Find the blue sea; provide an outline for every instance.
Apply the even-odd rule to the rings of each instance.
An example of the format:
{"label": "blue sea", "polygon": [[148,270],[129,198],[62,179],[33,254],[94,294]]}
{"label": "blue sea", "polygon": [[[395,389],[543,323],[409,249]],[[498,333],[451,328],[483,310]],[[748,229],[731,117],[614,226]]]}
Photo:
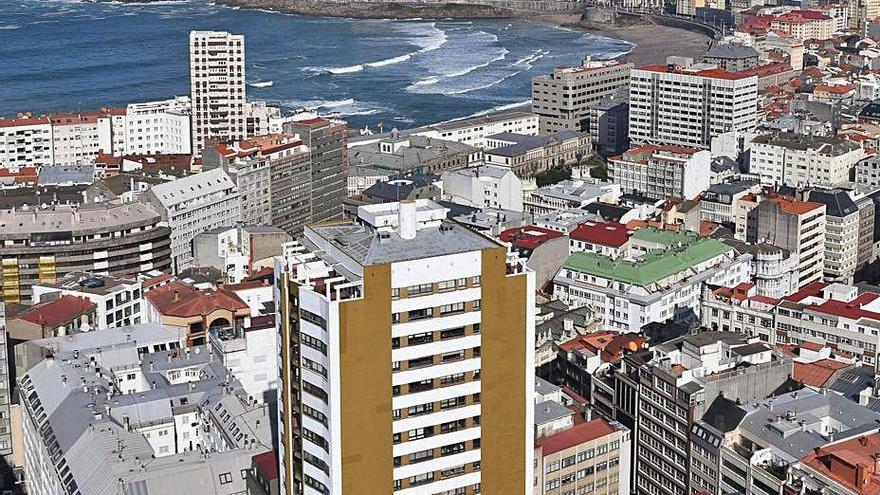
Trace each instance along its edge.
{"label": "blue sea", "polygon": [[246,35],[248,97],[278,102],[288,110],[315,106],[323,113],[342,117],[355,127],[407,127],[471,115],[525,102],[529,98],[531,77],[558,66],[579,64],[585,55],[616,57],[633,48],[628,42],[525,20],[366,20],[319,18],[223,7],[197,0],[134,4],[81,2],[72,0],[0,0],[0,116],[10,116],[23,110],[37,113],[90,109],[188,94],[188,34],[190,30],[223,30]]}

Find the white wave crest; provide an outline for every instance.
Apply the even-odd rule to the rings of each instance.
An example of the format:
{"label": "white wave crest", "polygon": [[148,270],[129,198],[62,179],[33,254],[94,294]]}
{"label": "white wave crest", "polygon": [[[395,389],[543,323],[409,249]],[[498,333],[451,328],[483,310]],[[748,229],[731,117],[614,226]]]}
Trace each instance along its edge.
{"label": "white wave crest", "polygon": [[256,82],[248,83],[248,85],[253,87],[260,88],[264,88],[273,86],[274,82],[275,81],[260,81]]}

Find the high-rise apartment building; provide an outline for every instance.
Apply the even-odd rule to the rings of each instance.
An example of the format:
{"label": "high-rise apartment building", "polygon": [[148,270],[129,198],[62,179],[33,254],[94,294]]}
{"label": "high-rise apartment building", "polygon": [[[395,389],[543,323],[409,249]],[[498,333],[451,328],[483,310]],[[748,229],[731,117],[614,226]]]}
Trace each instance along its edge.
{"label": "high-rise apartment building", "polygon": [[312,184],[309,149],[298,139],[291,135],[281,134],[269,134],[229,143],[209,142],[203,153],[203,169],[207,170],[222,167],[236,183],[241,199],[241,222],[247,225],[261,225],[278,227],[292,234],[300,233],[304,225],[312,220],[311,215]]}
{"label": "high-rise apartment building", "polygon": [[826,249],[825,239],[826,235],[826,205],[821,203],[802,201],[779,195],[769,195],[748,213],[746,238],[747,242],[754,243],[766,242],[790,251],[797,259],[797,267],[799,275],[798,288],[822,279]]}
{"label": "high-rise apartment building", "polygon": [[234,225],[240,220],[240,206],[238,189],[234,180],[223,169],[218,168],[154,186],[147,193],[146,198],[159,212],[171,230],[171,257],[174,274],[193,266],[194,261],[193,248],[193,241],[196,235],[218,227]]}
{"label": "high-rise apartment building", "polygon": [[295,121],[284,124],[284,131],[297,136],[308,149],[311,168],[311,207],[310,216],[312,221],[317,222],[340,218],[342,214],[342,203],[345,196],[347,180],[346,173],[348,164],[347,141],[347,127],[345,122],[319,117]]}
{"label": "high-rise apartment building", "polygon": [[635,455],[636,465],[633,493],[640,495],[675,495],[699,493],[708,489],[709,485],[703,478],[706,474],[698,471],[698,461],[707,462],[692,455],[692,448],[699,440],[698,431],[690,429],[720,394],[731,398],[763,399],[789,379],[793,369],[790,359],[774,352],[756,338],[733,332],[718,332],[712,331],[681,337],[656,346],[651,350],[652,356],[638,369],[639,391],[635,439]]}
{"label": "high-rise apartment building", "polygon": [[239,139],[246,137],[245,103],[246,99],[245,82],[245,55],[244,36],[215,31],[191,31],[190,36],[190,76],[192,107],[192,148],[194,154],[200,155],[208,138]]}
{"label": "high-rise apartment building", "polygon": [[533,493],[534,417],[534,275],[521,260],[508,261],[505,248],[478,233],[444,220],[447,210],[426,199],[359,207],[359,220],[306,226],[302,240],[287,246],[287,256],[276,258],[276,300],[281,348],[279,420],[281,493],[346,495],[485,494],[525,495]]}
{"label": "high-rise apartment building", "polygon": [[578,132],[590,130],[589,120],[591,108],[595,107],[604,98],[613,96],[618,89],[627,85],[633,64],[616,60],[593,60],[588,56],[580,67],[561,67],[554,69],[552,74],[540,75],[532,79],[532,111],[539,116],[540,133],[547,133],[565,130]]}
{"label": "high-rise apartment building", "polygon": [[670,64],[648,66],[631,70],[630,78],[629,138],[634,143],[671,144],[709,149],[713,137],[726,132],[753,130],[757,122],[757,77],[735,72],[728,72],[709,64],[692,64],[690,59],[684,59],[684,65]]}

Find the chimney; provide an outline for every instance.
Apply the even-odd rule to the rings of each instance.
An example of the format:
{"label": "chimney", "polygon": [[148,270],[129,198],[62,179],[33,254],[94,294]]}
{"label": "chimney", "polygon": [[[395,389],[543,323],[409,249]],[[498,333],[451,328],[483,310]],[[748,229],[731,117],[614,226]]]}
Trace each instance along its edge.
{"label": "chimney", "polygon": [[176,288],[173,292],[173,301],[175,301],[175,302],[179,300],[179,292]]}
{"label": "chimney", "polygon": [[410,240],[416,238],[417,226],[416,213],[417,209],[415,201],[411,200],[405,200],[400,202],[398,212],[399,216],[398,223],[398,232],[401,238],[406,240]]}
{"label": "chimney", "polygon": [[125,429],[127,432],[131,432],[131,428],[129,416],[125,413],[123,416],[123,425]]}

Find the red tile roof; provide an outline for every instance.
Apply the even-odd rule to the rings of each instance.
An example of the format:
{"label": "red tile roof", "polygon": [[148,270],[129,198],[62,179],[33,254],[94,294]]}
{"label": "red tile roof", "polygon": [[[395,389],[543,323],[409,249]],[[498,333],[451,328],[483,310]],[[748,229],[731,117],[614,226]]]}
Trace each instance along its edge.
{"label": "red tile roof", "polygon": [[91,311],[97,306],[86,298],[82,298],[70,295],[64,295],[56,299],[35,305],[30,309],[18,315],[18,318],[43,327],[54,328],[69,322]]}
{"label": "red tile roof", "polygon": [[585,349],[595,353],[602,351],[601,356],[602,360],[608,362],[613,362],[623,357],[623,351],[628,350],[634,352],[643,347],[648,342],[645,338],[637,334],[630,333],[622,334],[611,331],[599,331],[583,335],[577,337],[559,345],[559,348],[566,352]]}
{"label": "red tile roof", "polygon": [[605,420],[600,418],[579,424],[567,430],[546,437],[540,438],[535,442],[536,446],[541,448],[543,455],[548,455],[603,437],[618,430]]}
{"label": "red tile roof", "polygon": [[864,495],[880,495],[880,473],[878,469],[877,454],[880,450],[880,433],[872,433],[836,443],[829,444],[818,448],[801,459],[801,462],[826,477],[836,482],[848,491]]}
{"label": "red tile roof", "polygon": [[49,118],[45,116],[38,117],[19,117],[11,119],[0,118],[0,128],[22,126],[30,126],[44,124],[49,124],[50,122]]}
{"label": "red tile roof", "polygon": [[550,239],[561,237],[564,235],[560,232],[540,227],[530,226],[509,229],[502,232],[498,236],[501,241],[509,243],[517,247],[528,249],[534,249]]}
{"label": "red tile roof", "polygon": [[620,247],[624,245],[629,239],[630,233],[625,225],[615,222],[587,222],[580,225],[569,234],[571,239],[607,246]]}
{"label": "red tile roof", "polygon": [[834,300],[829,300],[821,304],[815,305],[810,305],[805,308],[810,310],[854,320],[865,318],[880,320],[880,313],[875,312],[862,309],[862,306],[876,300],[880,295],[873,293],[863,293],[852,301],[846,302]]}
{"label": "red tile roof", "polygon": [[780,210],[787,213],[795,215],[802,215],[824,206],[820,203],[804,201],[800,201],[786,196],[773,195],[767,197],[766,200],[779,206]]}
{"label": "red tile roof", "polygon": [[831,85],[821,84],[815,86],[813,90],[814,94],[818,92],[825,92],[840,95],[846,94],[853,91],[854,87],[851,85]]}
{"label": "red tile roof", "polygon": [[793,376],[794,380],[809,386],[820,388],[825,387],[828,382],[838,370],[848,367],[848,365],[831,359],[822,359],[811,363],[794,362],[794,369]]}
{"label": "red tile roof", "polygon": [[233,292],[220,287],[217,291],[202,291],[191,286],[177,282],[172,282],[149,291],[143,294],[157,309],[163,316],[173,316],[186,318],[207,315],[218,309],[224,309],[234,312],[249,309],[248,305],[238,296]]}

